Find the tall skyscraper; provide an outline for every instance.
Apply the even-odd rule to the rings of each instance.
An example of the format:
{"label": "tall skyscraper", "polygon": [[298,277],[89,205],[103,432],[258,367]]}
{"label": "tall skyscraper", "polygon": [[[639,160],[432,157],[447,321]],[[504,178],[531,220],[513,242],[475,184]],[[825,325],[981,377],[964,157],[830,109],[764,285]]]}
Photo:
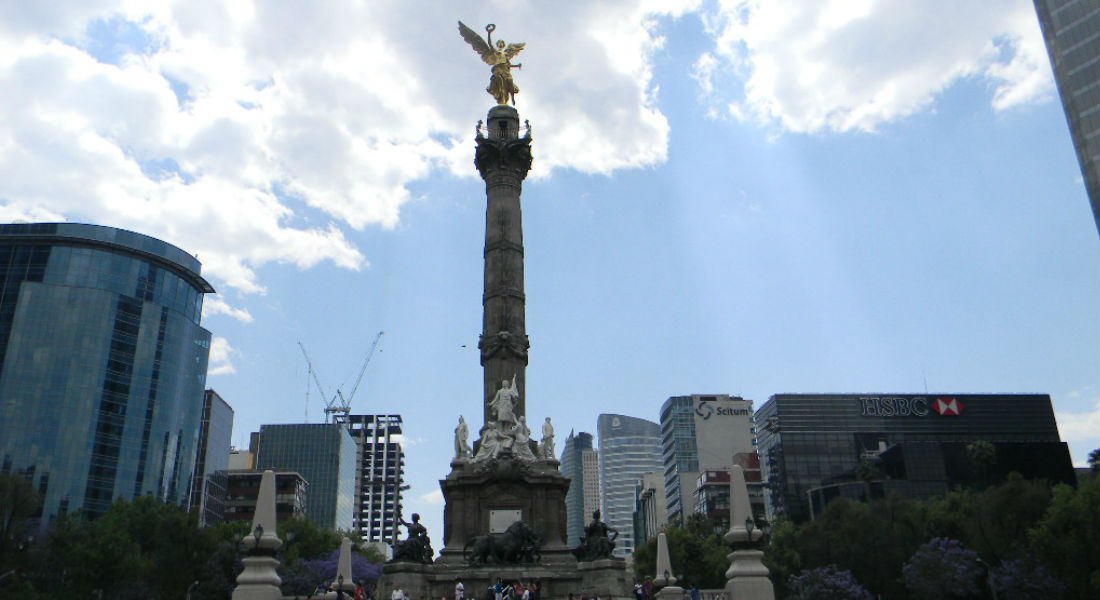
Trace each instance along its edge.
{"label": "tall skyscraper", "polygon": [[357,477],[357,446],[346,426],[338,423],[324,424],[298,424],[262,425],[259,434],[258,451],[256,457],[256,469],[261,471],[267,469],[296,471],[306,480],[308,492],[306,516],[320,526],[336,530],[353,530],[353,519],[355,484]]}
{"label": "tall skyscraper", "polygon": [[1100,233],[1100,0],[1033,0],[1052,65],[1056,81],[1098,230]]}
{"label": "tall skyscraper", "polygon": [[585,524],[593,512],[599,508],[600,499],[598,453],[593,447],[593,437],[590,433],[582,432],[574,434],[572,430],[563,447],[560,464],[560,470],[571,482],[565,501],[567,516],[566,525],[567,545],[572,548],[580,544],[580,539],[583,535]]}
{"label": "tall skyscraper", "polygon": [[660,427],[656,423],[635,417],[611,414],[600,414],[597,421],[599,445],[599,464],[602,516],[605,522],[619,533],[614,551],[615,556],[630,556],[634,550],[633,514],[635,503],[635,486],[645,473],[659,470],[662,466]]}
{"label": "tall skyscraper", "polygon": [[357,447],[357,471],[353,525],[364,541],[396,544],[399,533],[398,520],[401,516],[401,500],[404,470],[402,419],[400,415],[338,415],[334,419],[347,425]]}
{"label": "tall skyscraper", "polygon": [[185,505],[189,502],[211,334],[199,325],[203,296],[215,291],[200,274],[200,263],[184,250],[145,235],[114,228],[74,223],[0,224],[0,472],[22,474],[43,495],[42,526],[55,516],[80,509],[90,516],[103,514],[115,499],[150,495],[169,503]]}
{"label": "tall skyscraper", "polygon": [[228,470],[234,411],[213,389],[207,389],[204,394],[194,474],[192,478],[191,509],[198,512],[200,524],[221,522],[222,518],[226,482],[224,477],[215,476],[215,472]]}
{"label": "tall skyscraper", "polygon": [[734,456],[739,453],[750,453],[755,451],[752,402],[730,395],[692,395],[669,398],[662,406],[660,419],[667,516],[670,523],[682,525],[694,510],[694,491],[701,471],[727,469],[734,464]]}

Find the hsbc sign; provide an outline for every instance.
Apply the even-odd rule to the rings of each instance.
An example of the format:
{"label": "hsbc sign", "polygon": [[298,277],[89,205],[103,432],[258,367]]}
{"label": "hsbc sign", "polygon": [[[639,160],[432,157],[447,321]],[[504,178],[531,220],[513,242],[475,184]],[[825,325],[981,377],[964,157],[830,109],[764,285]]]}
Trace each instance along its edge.
{"label": "hsbc sign", "polygon": [[957,416],[963,411],[963,403],[954,397],[944,397],[931,399],[924,397],[904,397],[900,396],[892,397],[867,396],[858,398],[861,416],[880,417],[926,417],[933,411],[941,416]]}

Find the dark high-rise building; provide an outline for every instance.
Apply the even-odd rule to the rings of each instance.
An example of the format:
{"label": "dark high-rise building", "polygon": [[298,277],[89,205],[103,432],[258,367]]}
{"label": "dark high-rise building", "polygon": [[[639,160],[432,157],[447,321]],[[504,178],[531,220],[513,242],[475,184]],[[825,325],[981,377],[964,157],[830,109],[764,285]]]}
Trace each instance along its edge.
{"label": "dark high-rise building", "polygon": [[[254,519],[260,484],[263,472],[251,469],[243,470],[216,471],[215,477],[223,481],[226,489],[224,512],[224,521],[239,521],[250,522]],[[275,478],[275,501],[276,519],[280,522],[288,519],[306,518],[308,485],[303,477],[297,472],[286,470],[274,470]]]}
{"label": "dark high-rise building", "polygon": [[[769,520],[783,514],[797,521],[810,519],[835,497],[876,498],[893,492],[912,498],[927,498],[943,494],[958,485],[978,486],[1001,481],[1013,470],[1028,478],[1042,478],[1056,482],[1074,483],[1074,474],[1067,445],[1060,440],[1049,395],[998,395],[781,394],[772,396],[756,413],[760,460],[766,487],[765,499]],[[974,442],[989,442],[996,453],[986,465],[971,457],[967,447]]]}
{"label": "dark high-rise building", "polygon": [[600,496],[599,484],[598,453],[593,447],[593,437],[590,433],[582,432],[574,434],[572,430],[563,447],[559,468],[563,475],[571,480],[569,489],[565,497],[567,545],[572,548],[580,544],[580,540],[584,533],[584,527],[593,512],[599,508]]}
{"label": "dark high-rise building", "polygon": [[229,461],[234,413],[233,409],[212,389],[207,389],[204,395],[194,474],[192,478],[191,509],[198,512],[200,525],[219,523],[222,519],[226,483],[224,476],[214,476],[219,471],[225,472],[229,467]]}
{"label": "dark high-rise building", "polygon": [[336,414],[336,421],[347,425],[357,447],[357,476],[355,486],[355,497],[353,527],[365,542],[383,542],[393,545],[398,540],[404,469],[402,419],[400,415],[346,415]]}
{"label": "dark high-rise building", "polygon": [[261,425],[256,462],[256,470],[290,470],[301,474],[308,486],[307,517],[317,525],[335,530],[352,530],[357,460],[357,446],[346,426],[338,423]]}
{"label": "dark high-rise building", "polygon": [[150,495],[166,502],[187,506],[191,489],[211,334],[199,325],[204,294],[215,291],[200,275],[200,262],[182,249],[141,234],[108,227],[68,223],[0,225],[0,472],[22,474],[43,495],[42,526],[54,516],[78,510],[92,516],[103,514],[115,499]]}
{"label": "dark high-rise building", "polygon": [[669,523],[683,525],[688,517],[695,511],[694,492],[701,471],[727,469],[734,464],[736,455],[755,451],[752,402],[735,396],[720,394],[671,397],[662,405],[660,419],[667,516]]}
{"label": "dark high-rise building", "polygon": [[1034,0],[1035,5],[1069,127],[1098,230],[1100,232],[1100,0]]}
{"label": "dark high-rise building", "polygon": [[619,533],[615,543],[614,556],[630,556],[635,549],[634,538],[633,516],[635,505],[635,489],[638,482],[646,473],[660,470],[662,466],[660,427],[651,421],[624,415],[600,414],[597,421],[599,445],[599,466],[602,516],[604,521]]}

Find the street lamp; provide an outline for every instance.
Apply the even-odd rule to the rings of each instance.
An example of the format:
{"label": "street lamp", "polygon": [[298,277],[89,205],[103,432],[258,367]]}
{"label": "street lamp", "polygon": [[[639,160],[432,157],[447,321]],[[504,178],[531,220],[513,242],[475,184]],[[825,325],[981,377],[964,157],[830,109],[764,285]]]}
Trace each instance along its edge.
{"label": "street lamp", "polygon": [[192,591],[195,587],[199,585],[199,581],[196,580],[191,583],[187,589],[185,594],[186,600],[190,600]]}

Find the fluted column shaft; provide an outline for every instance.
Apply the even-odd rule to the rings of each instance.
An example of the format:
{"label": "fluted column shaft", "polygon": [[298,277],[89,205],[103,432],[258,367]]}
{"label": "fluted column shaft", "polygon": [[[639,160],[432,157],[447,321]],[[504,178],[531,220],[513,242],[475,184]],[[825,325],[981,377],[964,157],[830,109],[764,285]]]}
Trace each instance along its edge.
{"label": "fluted column shaft", "polygon": [[530,136],[519,137],[519,113],[511,106],[497,106],[490,110],[488,117],[488,136],[478,135],[475,163],[486,185],[486,229],[484,254],[483,330],[479,343],[484,381],[483,413],[486,424],[494,417],[488,404],[506,379],[510,382],[514,375],[519,396],[515,408],[515,417],[526,416],[525,369],[528,362],[529,343],[525,326],[524,261],[521,204],[522,183],[531,165]]}

